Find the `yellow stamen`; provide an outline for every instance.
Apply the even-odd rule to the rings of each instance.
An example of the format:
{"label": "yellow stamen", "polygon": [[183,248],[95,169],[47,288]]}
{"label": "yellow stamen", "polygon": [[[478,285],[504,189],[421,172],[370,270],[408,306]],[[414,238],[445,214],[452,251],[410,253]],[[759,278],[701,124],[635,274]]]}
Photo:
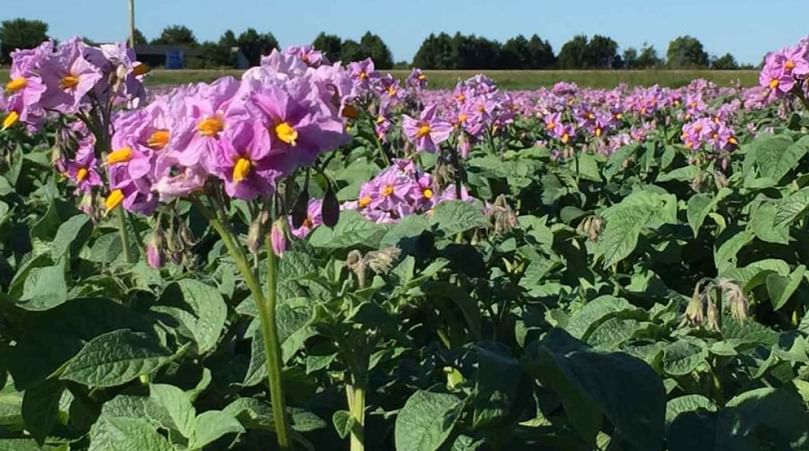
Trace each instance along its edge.
{"label": "yellow stamen", "polygon": [[18,77],[13,79],[6,84],[6,90],[13,92],[19,91],[27,86],[27,79],[24,77]]}
{"label": "yellow stamen", "polygon": [[775,89],[779,86],[779,80],[777,79],[772,79],[769,84],[769,87],[774,90]]}
{"label": "yellow stamen", "polygon": [[313,220],[314,219],[309,216],[307,216],[304,220],[301,227],[310,228],[312,228],[314,224]]}
{"label": "yellow stamen", "polygon": [[143,63],[138,63],[133,69],[133,74],[137,76],[144,75],[150,72],[151,71],[151,67],[147,64]]}
{"label": "yellow stamen", "polygon": [[458,117],[458,121],[460,124],[464,124],[466,123],[468,119],[468,115],[465,113],[460,113]]}
{"label": "yellow stamen", "polygon": [[570,138],[569,134],[568,133],[564,133],[561,138],[561,142],[564,144],[566,144],[569,142]]}
{"label": "yellow stamen", "polygon": [[428,188],[425,188],[422,192],[424,198],[429,199],[431,199],[432,198],[434,194],[432,190]]}
{"label": "yellow stamen", "polygon": [[124,201],[124,195],[121,189],[116,189],[111,192],[105,199],[105,207],[107,212],[111,211],[117,207]]}
{"label": "yellow stamen", "polygon": [[395,96],[397,92],[397,89],[395,85],[390,85],[387,90],[387,94],[391,97]]}
{"label": "yellow stamen", "polygon": [[360,198],[358,202],[358,204],[359,208],[363,208],[367,207],[372,201],[372,198],[369,196],[365,196],[361,198]]}
{"label": "yellow stamen", "polygon": [[87,169],[82,167],[77,170],[76,174],[76,178],[77,182],[81,182],[85,180],[88,175],[88,171]]}
{"label": "yellow stamen", "polygon": [[164,129],[160,129],[153,132],[149,137],[147,141],[147,146],[154,150],[161,150],[167,146],[170,140],[170,132]]}
{"label": "yellow stamen", "polygon": [[249,174],[251,170],[252,164],[248,159],[241,157],[236,161],[233,169],[232,176],[234,183],[239,183],[246,179]]}
{"label": "yellow stamen", "polygon": [[106,159],[107,164],[110,165],[127,162],[131,160],[133,156],[133,150],[129,147],[124,147],[114,151],[109,154]]}
{"label": "yellow stamen", "polygon": [[2,128],[2,130],[5,130],[9,128],[15,124],[19,121],[19,115],[20,114],[15,111],[10,111],[7,115],[3,121]]}
{"label": "yellow stamen", "polygon": [[275,127],[275,133],[278,139],[285,143],[295,147],[298,136],[298,132],[288,123],[286,122],[282,122]]}
{"label": "yellow stamen", "polygon": [[551,122],[546,124],[546,130],[553,130],[556,126],[557,125],[553,122]]}
{"label": "yellow stamen", "polygon": [[422,73],[418,75],[418,80],[422,81],[426,81],[428,78],[428,76],[427,75]]}
{"label": "yellow stamen", "polygon": [[596,137],[600,137],[602,134],[602,129],[601,127],[597,127],[595,130],[595,135]]}
{"label": "yellow stamen", "polygon": [[394,192],[394,186],[390,184],[383,186],[381,190],[380,189],[380,194],[384,197],[388,197],[392,195]]}
{"label": "yellow stamen", "polygon": [[422,138],[428,136],[431,132],[431,127],[427,124],[422,124],[419,128],[416,133],[416,138]]}
{"label": "yellow stamen", "polygon": [[358,76],[361,81],[363,81],[367,79],[368,75],[365,71],[361,71]]}
{"label": "yellow stamen", "polygon": [[738,141],[736,137],[732,136],[728,139],[728,142],[734,145],[737,145],[738,143]]}
{"label": "yellow stamen", "polygon": [[61,89],[66,89],[73,90],[78,86],[79,82],[79,77],[69,74],[62,78],[59,85]]}
{"label": "yellow stamen", "polygon": [[785,69],[789,70],[793,70],[795,67],[795,63],[792,59],[788,59],[785,63],[784,65]]}
{"label": "yellow stamen", "polygon": [[220,118],[216,117],[207,117],[198,123],[197,128],[199,132],[202,136],[209,137],[218,137],[218,135],[224,128],[224,123]]}

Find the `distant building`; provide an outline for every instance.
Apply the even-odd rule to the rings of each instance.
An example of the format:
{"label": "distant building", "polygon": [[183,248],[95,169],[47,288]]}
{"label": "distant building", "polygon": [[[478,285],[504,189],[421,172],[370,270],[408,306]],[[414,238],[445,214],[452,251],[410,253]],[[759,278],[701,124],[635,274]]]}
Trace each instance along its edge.
{"label": "distant building", "polygon": [[138,60],[152,67],[163,67],[167,69],[184,69],[186,62],[186,58],[198,55],[198,50],[184,46],[176,45],[135,45],[135,52]]}
{"label": "distant building", "polygon": [[[197,48],[179,45],[135,45],[135,52],[138,60],[147,64],[152,67],[162,67],[166,69],[183,69],[188,65],[189,59],[205,59],[205,55]],[[230,49],[232,66],[238,69],[245,69],[250,67],[249,61],[239,47],[233,47]]]}

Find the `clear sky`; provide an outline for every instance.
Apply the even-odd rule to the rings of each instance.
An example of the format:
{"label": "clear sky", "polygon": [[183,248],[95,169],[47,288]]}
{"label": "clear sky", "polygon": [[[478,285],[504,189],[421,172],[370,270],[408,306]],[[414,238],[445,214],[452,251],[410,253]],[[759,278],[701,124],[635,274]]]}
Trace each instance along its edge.
{"label": "clear sky", "polygon": [[[536,33],[550,41],[556,51],[575,34],[604,34],[616,40],[622,49],[650,42],[662,57],[669,41],[680,34],[690,34],[700,39],[710,54],[720,55],[730,51],[741,62],[757,63],[767,51],[796,43],[802,36],[809,35],[809,0],[504,0],[494,1],[472,0],[406,0],[400,1],[333,0],[136,0],[137,25],[149,39],[155,38],[166,25],[181,24],[191,27],[199,40],[216,40],[228,28],[238,33],[249,27],[272,32],[283,46],[308,43],[321,31],[337,34],[344,38],[358,39],[366,30],[379,34],[390,47],[396,60],[411,60],[424,38],[434,31],[473,33],[502,41],[521,32],[527,36]],[[122,40],[127,36],[128,0],[0,0],[0,19],[21,17],[41,19],[49,23],[51,36],[61,39],[79,34],[98,41]]]}

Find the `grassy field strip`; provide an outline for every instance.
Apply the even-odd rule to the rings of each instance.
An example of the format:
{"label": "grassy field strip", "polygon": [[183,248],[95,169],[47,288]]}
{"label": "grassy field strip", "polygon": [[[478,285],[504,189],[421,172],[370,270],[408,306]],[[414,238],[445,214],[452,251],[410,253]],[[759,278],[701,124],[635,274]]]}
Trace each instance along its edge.
{"label": "grassy field strip", "polygon": [[[515,71],[501,70],[481,71],[495,80],[500,87],[507,89],[533,89],[544,86],[550,86],[559,81],[573,82],[583,87],[600,88],[611,88],[623,83],[633,86],[650,86],[656,84],[669,87],[677,87],[685,85],[696,78],[703,78],[714,82],[721,86],[730,86],[738,82],[743,86],[752,86],[757,83],[758,71],[673,70],[606,70],[602,71],[574,70],[519,70]],[[210,82],[224,75],[241,76],[242,70],[155,70],[147,80],[147,84],[152,86],[173,85],[205,81]],[[430,87],[436,89],[453,88],[459,79],[466,79],[480,72],[471,70],[433,70],[426,72],[430,79]],[[9,78],[7,69],[1,69],[0,74],[0,82],[6,82]],[[390,72],[401,79],[407,75],[409,71],[395,70]]]}

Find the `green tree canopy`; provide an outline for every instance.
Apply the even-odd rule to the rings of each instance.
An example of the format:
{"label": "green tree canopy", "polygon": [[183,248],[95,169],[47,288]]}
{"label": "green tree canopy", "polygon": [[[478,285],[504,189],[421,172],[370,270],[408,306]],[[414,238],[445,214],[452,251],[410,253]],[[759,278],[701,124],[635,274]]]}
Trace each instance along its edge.
{"label": "green tree canopy", "polygon": [[248,60],[252,66],[260,65],[261,56],[269,54],[274,49],[278,49],[278,42],[272,33],[258,33],[254,28],[249,28],[237,37],[237,45]]}
{"label": "green tree canopy", "polygon": [[340,59],[345,63],[356,61],[363,59],[363,54],[359,43],[353,40],[349,39],[342,42],[341,55]]}
{"label": "green tree canopy", "polygon": [[361,37],[360,44],[360,50],[363,59],[369,57],[373,59],[376,68],[385,70],[393,68],[393,59],[392,54],[388,47],[378,35],[367,32]]}
{"label": "green tree canopy", "polygon": [[167,27],[163,30],[158,38],[152,41],[152,44],[165,45],[174,45],[193,46],[197,45],[197,40],[192,30],[183,25],[172,25]]}
{"label": "green tree canopy", "polygon": [[713,69],[720,70],[735,70],[739,69],[739,65],[733,55],[729,53],[727,53],[720,57],[716,58],[713,62],[711,66]]}
{"label": "green tree canopy", "polygon": [[137,45],[144,45],[148,44],[148,40],[147,39],[140,30],[136,28],[134,31],[134,44]]}
{"label": "green tree canopy", "polygon": [[341,38],[338,36],[321,32],[315,39],[312,44],[315,49],[322,51],[331,62],[335,62],[341,59],[342,53],[342,47],[343,43]]}
{"label": "green tree canopy", "polygon": [[584,35],[577,35],[564,44],[560,50],[558,57],[558,63],[561,69],[581,69],[586,67],[586,55],[588,43],[588,38]]}
{"label": "green tree canopy", "polygon": [[21,18],[5,20],[0,23],[0,58],[4,61],[10,61],[9,54],[17,49],[28,49],[36,47],[49,38],[47,34],[48,30],[48,24],[39,20],[30,20]]}
{"label": "green tree canopy", "polygon": [[700,41],[692,36],[687,35],[685,36],[679,36],[670,42],[667,53],[667,63],[670,68],[684,68],[707,67],[709,62],[709,58]]}
{"label": "green tree canopy", "polygon": [[618,45],[616,41],[608,37],[600,35],[595,35],[587,44],[584,51],[584,68],[606,69],[611,68],[615,65],[617,67],[620,60],[618,56]]}
{"label": "green tree canopy", "polygon": [[528,43],[529,63],[526,69],[545,69],[553,67],[556,63],[556,57],[554,54],[551,44],[547,41],[541,39],[538,35],[534,34],[529,40]]}
{"label": "green tree canopy", "polygon": [[638,57],[637,63],[637,67],[644,69],[657,67],[662,65],[663,61],[659,57],[655,48],[645,42]]}
{"label": "green tree canopy", "polygon": [[531,63],[531,54],[529,46],[529,41],[523,35],[519,35],[508,40],[503,44],[500,55],[501,68],[506,69],[524,69],[529,67]]}

